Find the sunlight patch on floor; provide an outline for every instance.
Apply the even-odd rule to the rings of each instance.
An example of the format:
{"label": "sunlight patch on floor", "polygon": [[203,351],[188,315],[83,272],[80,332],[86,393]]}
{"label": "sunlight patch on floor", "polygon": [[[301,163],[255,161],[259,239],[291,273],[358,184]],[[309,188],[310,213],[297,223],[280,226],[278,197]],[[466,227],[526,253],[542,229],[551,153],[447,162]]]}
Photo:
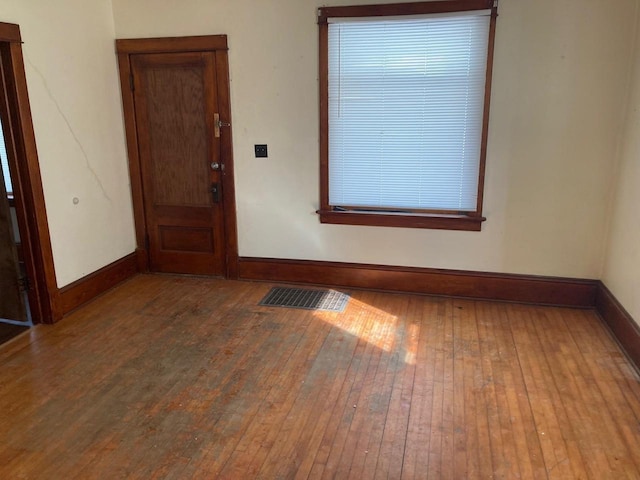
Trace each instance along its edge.
{"label": "sunlight patch on floor", "polygon": [[339,313],[318,311],[314,313],[314,316],[341,329],[346,332],[359,338],[388,353],[392,352],[396,345],[397,316],[393,315],[353,298],[351,298],[347,307],[343,313]]}

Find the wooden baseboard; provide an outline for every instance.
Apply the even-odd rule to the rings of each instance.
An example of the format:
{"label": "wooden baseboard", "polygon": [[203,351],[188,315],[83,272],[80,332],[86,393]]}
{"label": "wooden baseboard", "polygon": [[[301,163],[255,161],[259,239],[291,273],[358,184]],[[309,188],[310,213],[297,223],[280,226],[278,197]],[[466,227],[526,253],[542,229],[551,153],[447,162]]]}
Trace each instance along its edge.
{"label": "wooden baseboard", "polygon": [[135,275],[138,271],[138,257],[136,253],[132,253],[104,267],[99,270],[84,277],[60,289],[59,288],[60,301],[63,314],[66,314],[96,297],[121,282]]}
{"label": "wooden baseboard", "polygon": [[598,284],[597,280],[589,280],[534,276],[421,268],[371,265],[361,264],[243,257],[239,259],[239,279],[360,288],[387,291],[450,296],[561,306],[582,307],[594,307]]}
{"label": "wooden baseboard", "polygon": [[595,308],[610,329],[620,345],[634,364],[640,371],[640,328],[633,318],[624,308],[611,292],[602,282],[598,282],[599,286],[596,298]]}

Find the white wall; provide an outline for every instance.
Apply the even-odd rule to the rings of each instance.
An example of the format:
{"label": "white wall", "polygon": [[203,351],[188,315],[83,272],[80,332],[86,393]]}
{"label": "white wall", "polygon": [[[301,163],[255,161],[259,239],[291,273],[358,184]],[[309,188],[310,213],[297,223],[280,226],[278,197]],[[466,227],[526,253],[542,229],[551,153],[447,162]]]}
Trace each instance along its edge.
{"label": "white wall", "polygon": [[[603,252],[612,156],[621,124],[632,44],[636,0],[616,0],[615,5],[599,0],[500,0],[484,212],[488,219],[481,233],[352,226],[321,225],[314,213],[318,206],[318,89],[316,8],[321,5],[368,3],[372,0],[321,1],[279,0],[181,0],[113,0],[116,33],[119,38],[216,34],[228,34],[229,45],[240,255],[251,256],[327,260],[592,278],[600,277]],[[253,159],[254,143],[268,143],[269,159]]]}
{"label": "white wall", "polygon": [[[19,24],[21,29],[25,67],[50,229],[58,286],[64,286],[132,252],[135,247],[135,242],[119,88],[114,50],[114,27],[111,0],[59,0],[54,2],[46,0],[0,0],[0,21]],[[75,196],[80,200],[76,206],[72,201]]]}
{"label": "white wall", "polygon": [[628,101],[626,124],[621,144],[621,153],[613,205],[609,239],[603,277],[603,281],[636,321],[640,322],[640,123],[640,37],[637,37],[633,62],[635,69]]}
{"label": "white wall", "polygon": [[[640,203],[640,44],[634,46],[637,0],[562,0],[500,0],[484,214],[488,217],[481,233],[321,225],[314,212],[318,205],[317,6],[368,3],[372,0],[241,0],[232,2],[220,0],[95,0],[88,2],[81,0],[0,0],[0,21],[18,23],[23,33],[25,64],[59,286],[63,286],[133,251],[135,246],[119,89],[113,38],[215,34],[224,33],[229,36],[240,255],[342,261],[598,278],[602,277],[635,318],[640,318],[640,250],[640,221],[637,207]],[[253,159],[253,143],[269,143],[270,159]],[[616,192],[604,267],[606,235],[611,192]],[[627,97],[631,66],[636,67],[631,97]],[[616,146],[620,146],[620,167],[615,176]]]}
{"label": "white wall", "polygon": [[[317,30],[314,14],[321,1],[277,0],[181,0],[112,0],[69,0],[0,0],[0,21],[20,24],[24,45],[25,64],[59,287],[63,286],[133,251],[135,246],[120,99],[113,38],[215,34],[224,33],[229,36],[240,255],[342,261],[597,278],[601,278],[636,319],[640,318],[640,124],[640,42],[634,43],[637,0],[605,2],[598,0],[500,0],[484,214],[488,217],[481,233],[321,225],[314,212],[318,205]],[[269,143],[270,159],[253,159],[253,143]],[[367,0],[331,0],[321,5],[371,3]],[[628,85],[631,67],[635,66],[630,97]],[[620,152],[617,166],[616,145]]]}

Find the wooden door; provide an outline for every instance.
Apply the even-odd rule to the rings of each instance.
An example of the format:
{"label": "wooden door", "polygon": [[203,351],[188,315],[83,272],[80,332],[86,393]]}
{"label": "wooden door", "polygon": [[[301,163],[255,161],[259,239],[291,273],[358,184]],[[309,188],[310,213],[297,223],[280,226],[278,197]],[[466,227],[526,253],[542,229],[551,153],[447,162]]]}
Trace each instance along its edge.
{"label": "wooden door", "polygon": [[219,115],[216,72],[216,52],[203,52],[143,54],[131,55],[137,136],[150,271],[216,275],[224,275],[226,268],[224,202],[222,191],[222,164],[219,128],[213,121]]}
{"label": "wooden door", "polygon": [[11,219],[9,202],[1,169],[0,172],[0,319],[27,322],[27,316],[24,295],[20,287],[20,279],[18,259],[16,247],[16,243]]}

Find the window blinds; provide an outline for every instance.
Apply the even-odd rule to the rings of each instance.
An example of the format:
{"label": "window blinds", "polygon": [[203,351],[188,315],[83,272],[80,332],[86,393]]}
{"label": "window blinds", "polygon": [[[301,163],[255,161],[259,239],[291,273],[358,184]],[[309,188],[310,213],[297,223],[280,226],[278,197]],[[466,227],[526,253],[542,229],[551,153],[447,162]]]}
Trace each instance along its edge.
{"label": "window blinds", "polygon": [[485,11],[406,19],[331,19],[328,30],[329,83],[329,202],[331,206],[398,209],[476,211],[490,13]]}
{"label": "window blinds", "polygon": [[13,191],[10,177],[8,163],[8,159],[4,140],[4,136],[1,121],[0,124],[0,162],[2,170],[2,175],[4,179],[5,187],[7,192],[10,193]]}

